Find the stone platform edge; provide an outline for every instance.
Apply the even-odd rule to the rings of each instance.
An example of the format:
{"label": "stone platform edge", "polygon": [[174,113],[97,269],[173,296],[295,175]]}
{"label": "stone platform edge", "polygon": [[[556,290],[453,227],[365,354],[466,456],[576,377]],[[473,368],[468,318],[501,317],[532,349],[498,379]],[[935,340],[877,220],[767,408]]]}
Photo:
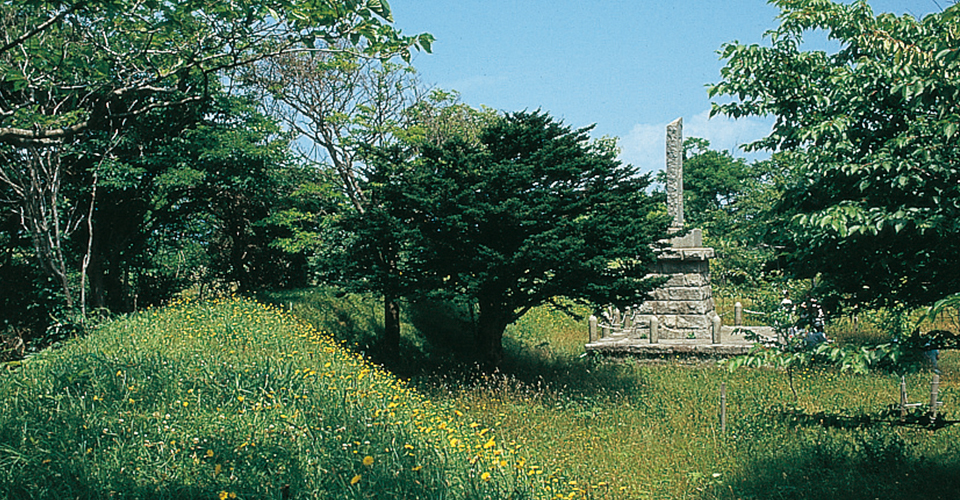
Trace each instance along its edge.
{"label": "stone platform edge", "polygon": [[753,346],[749,344],[689,344],[669,343],[662,341],[658,343],[624,342],[601,342],[585,344],[585,351],[610,355],[626,355],[646,357],[674,356],[679,357],[702,357],[706,358],[719,357],[730,357],[748,354]]}

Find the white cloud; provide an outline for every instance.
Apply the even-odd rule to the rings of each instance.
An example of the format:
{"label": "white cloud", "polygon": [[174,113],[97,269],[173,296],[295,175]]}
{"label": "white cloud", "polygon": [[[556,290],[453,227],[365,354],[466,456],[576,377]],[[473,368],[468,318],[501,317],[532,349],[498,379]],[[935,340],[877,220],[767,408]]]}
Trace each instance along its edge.
{"label": "white cloud", "polygon": [[[750,117],[735,120],[722,116],[716,116],[710,119],[708,110],[691,117],[684,117],[683,131],[684,137],[699,137],[709,140],[712,149],[729,151],[736,157],[741,157],[751,160],[766,158],[770,155],[764,152],[746,154],[739,147],[766,136],[770,131],[773,123],[773,119],[762,119]],[[644,173],[662,170],[665,165],[665,139],[667,122],[655,124],[636,124],[627,135],[622,138],[619,143],[622,150],[620,157],[621,161],[632,164]]]}
{"label": "white cloud", "polygon": [[684,122],[684,136],[689,137],[699,137],[709,140],[712,149],[730,151],[734,156],[752,159],[769,156],[769,153],[744,153],[739,147],[767,136],[772,129],[773,119],[769,118],[762,119],[753,117],[742,118],[736,120],[720,115],[710,118],[708,109]]}
{"label": "white cloud", "polygon": [[621,161],[634,165],[642,173],[654,172],[663,169],[665,165],[665,130],[667,123],[661,124],[636,124],[629,133],[620,140],[621,153],[620,157]]}

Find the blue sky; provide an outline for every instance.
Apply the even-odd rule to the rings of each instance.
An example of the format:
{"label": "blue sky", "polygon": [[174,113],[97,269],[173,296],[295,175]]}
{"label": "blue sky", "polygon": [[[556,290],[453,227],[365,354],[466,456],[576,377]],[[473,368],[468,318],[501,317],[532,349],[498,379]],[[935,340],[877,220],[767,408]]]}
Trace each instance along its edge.
{"label": "blue sky", "polygon": [[[743,119],[734,121],[719,117],[708,120],[710,103],[705,84],[718,82],[722,62],[716,52],[724,42],[763,43],[762,33],[777,26],[778,9],[761,0],[674,0],[667,2],[635,0],[525,0],[389,0],[397,26],[406,34],[429,32],[437,38],[432,54],[417,54],[413,62],[425,84],[460,92],[463,101],[473,106],[485,105],[504,112],[540,108],[574,127],[596,124],[593,136],[618,136],[623,151],[621,159],[649,172],[663,168],[665,124],[682,116],[685,136],[706,137],[714,148],[726,149],[742,157],[736,146],[767,135],[773,119]],[[953,0],[872,0],[873,11],[922,16],[948,6]],[[807,38],[811,47],[825,47],[822,37],[812,36]]]}

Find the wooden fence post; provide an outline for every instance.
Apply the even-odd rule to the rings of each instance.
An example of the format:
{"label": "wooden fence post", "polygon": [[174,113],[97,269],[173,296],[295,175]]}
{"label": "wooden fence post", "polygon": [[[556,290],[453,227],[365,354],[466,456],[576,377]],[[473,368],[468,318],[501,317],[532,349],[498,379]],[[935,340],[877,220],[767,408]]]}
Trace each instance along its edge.
{"label": "wooden fence post", "polygon": [[930,407],[930,423],[932,424],[935,422],[938,410],[937,407],[938,400],[939,380],[939,374],[934,374],[931,384]]}
{"label": "wooden fence post", "polygon": [[598,318],[594,315],[589,316],[589,325],[588,329],[589,341],[591,343],[596,342],[598,339],[597,334],[598,336]]}
{"label": "wooden fence post", "polygon": [[720,418],[721,434],[725,436],[726,422],[726,383],[722,381],[720,392]]}
{"label": "wooden fence post", "polygon": [[734,326],[738,327],[743,325],[743,307],[741,302],[737,301],[734,306]]}
{"label": "wooden fence post", "polygon": [[900,420],[902,424],[905,420],[907,412],[907,404],[908,402],[906,389],[905,376],[901,376],[900,387]]}

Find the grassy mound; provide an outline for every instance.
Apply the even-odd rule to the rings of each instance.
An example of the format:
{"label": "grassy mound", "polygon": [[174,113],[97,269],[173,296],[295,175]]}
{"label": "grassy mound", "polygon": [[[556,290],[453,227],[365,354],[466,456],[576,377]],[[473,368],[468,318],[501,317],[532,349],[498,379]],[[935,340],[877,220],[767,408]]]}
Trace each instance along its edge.
{"label": "grassy mound", "polygon": [[491,432],[451,406],[435,405],[391,375],[346,350],[325,335],[277,309],[242,299],[224,299],[210,303],[184,304],[143,312],[107,325],[86,338],[75,340],[60,350],[45,352],[0,375],[0,494],[5,498],[97,498],[204,499],[227,498],[478,498],[532,497],[540,488],[522,471],[523,461]]}

